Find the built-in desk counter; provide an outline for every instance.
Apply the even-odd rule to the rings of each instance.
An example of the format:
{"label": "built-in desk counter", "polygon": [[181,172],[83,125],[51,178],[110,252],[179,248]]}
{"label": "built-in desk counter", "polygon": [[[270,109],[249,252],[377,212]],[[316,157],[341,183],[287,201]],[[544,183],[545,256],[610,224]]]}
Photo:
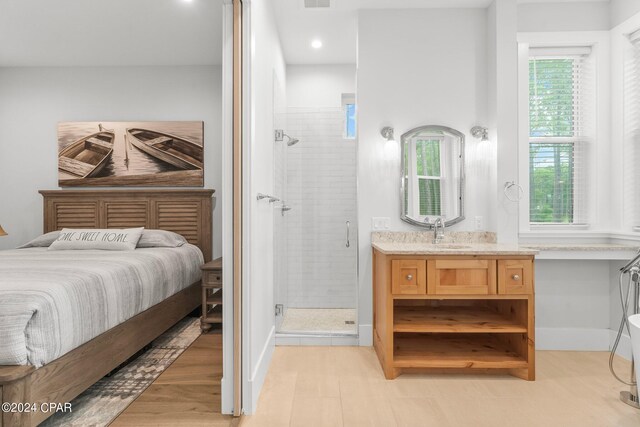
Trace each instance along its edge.
{"label": "built-in desk counter", "polygon": [[591,243],[583,244],[566,244],[546,243],[544,244],[521,244],[520,248],[527,248],[538,251],[537,259],[544,260],[628,260],[634,257],[638,252],[640,246],[636,246],[620,244],[595,244]]}

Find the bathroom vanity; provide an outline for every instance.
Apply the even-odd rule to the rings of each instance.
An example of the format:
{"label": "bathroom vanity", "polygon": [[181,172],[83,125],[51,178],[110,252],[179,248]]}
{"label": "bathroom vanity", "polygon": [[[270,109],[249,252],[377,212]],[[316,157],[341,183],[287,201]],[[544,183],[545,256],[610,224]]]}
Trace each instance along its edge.
{"label": "bathroom vanity", "polygon": [[374,346],[387,379],[392,379],[404,372],[505,372],[526,380],[535,380],[534,260],[535,250],[509,245],[490,243],[454,243],[386,242],[373,238],[372,242],[373,250],[373,288]]}

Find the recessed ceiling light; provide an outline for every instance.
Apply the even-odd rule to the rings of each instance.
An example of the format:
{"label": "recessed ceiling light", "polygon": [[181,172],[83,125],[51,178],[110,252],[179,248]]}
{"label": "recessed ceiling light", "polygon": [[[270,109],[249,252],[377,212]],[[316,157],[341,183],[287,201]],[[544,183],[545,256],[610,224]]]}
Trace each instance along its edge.
{"label": "recessed ceiling light", "polygon": [[322,47],[323,45],[322,41],[318,39],[316,39],[312,41],[311,46],[316,49],[318,49]]}
{"label": "recessed ceiling light", "polygon": [[187,3],[191,3],[194,1],[192,0],[183,0],[183,2]]}

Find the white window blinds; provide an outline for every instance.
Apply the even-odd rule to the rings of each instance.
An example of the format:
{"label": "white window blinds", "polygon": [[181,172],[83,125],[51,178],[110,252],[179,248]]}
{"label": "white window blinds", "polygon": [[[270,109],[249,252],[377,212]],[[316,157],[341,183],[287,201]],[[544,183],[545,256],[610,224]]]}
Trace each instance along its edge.
{"label": "white window blinds", "polygon": [[531,224],[556,224],[583,225],[588,223],[588,170],[589,146],[593,139],[595,108],[594,82],[591,47],[553,47],[549,48],[531,48],[529,62],[529,164],[530,220]]}
{"label": "white window blinds", "polygon": [[627,192],[634,195],[630,208],[633,228],[640,231],[640,190],[640,159],[640,30],[629,35],[630,46],[625,53],[624,78],[624,127],[625,153],[630,153],[625,158],[624,168],[625,182]]}

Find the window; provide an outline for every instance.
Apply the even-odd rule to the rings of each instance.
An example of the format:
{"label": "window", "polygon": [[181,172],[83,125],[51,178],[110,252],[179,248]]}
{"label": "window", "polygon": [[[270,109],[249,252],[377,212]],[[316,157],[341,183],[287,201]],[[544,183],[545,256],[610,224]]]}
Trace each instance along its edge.
{"label": "window", "polygon": [[346,138],[350,139],[354,139],[356,136],[356,108],[355,104],[346,104],[345,108],[346,118]]}
{"label": "window", "polygon": [[631,155],[625,157],[625,183],[630,183],[627,193],[634,195],[631,217],[633,229],[640,232],[640,195],[638,190],[640,186],[640,146],[640,30],[629,35],[630,44],[625,55],[624,78],[624,132],[625,148]]}
{"label": "window", "polygon": [[356,139],[356,113],[355,94],[342,94],[342,102],[343,110],[345,115],[344,128],[344,137],[347,139]]}
{"label": "window", "polygon": [[529,184],[530,204],[529,219],[531,224],[587,224],[587,160],[588,146],[591,139],[593,118],[593,96],[590,48],[531,48],[529,60]]}

